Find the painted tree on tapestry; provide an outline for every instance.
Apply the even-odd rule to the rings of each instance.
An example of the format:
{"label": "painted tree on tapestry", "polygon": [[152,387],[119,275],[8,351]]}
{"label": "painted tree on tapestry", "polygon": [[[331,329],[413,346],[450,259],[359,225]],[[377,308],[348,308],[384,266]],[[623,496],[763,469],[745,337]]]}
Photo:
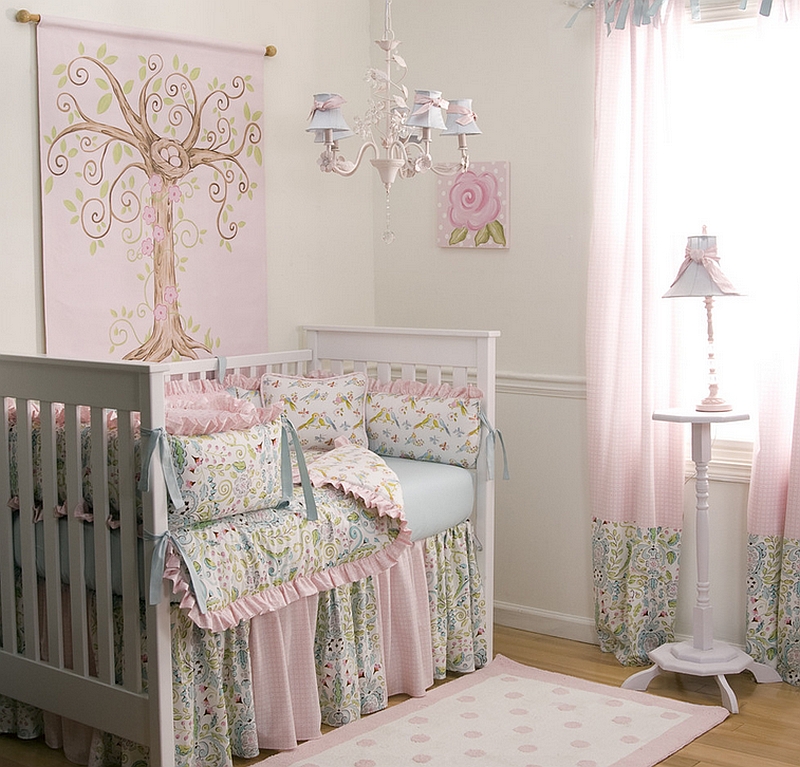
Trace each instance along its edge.
{"label": "painted tree on tapestry", "polygon": [[[251,162],[261,166],[259,112],[251,112],[245,96],[253,90],[249,76],[233,76],[229,82],[203,81],[201,69],[180,61],[177,55],[166,65],[161,55],[139,56],[138,79],[119,80],[112,70],[117,59],[103,43],[93,55],[88,55],[80,43],[77,56],[52,70],[58,81],[57,109],[65,117],[66,127],[54,127],[43,136],[47,145],[45,194],[64,195],[63,204],[73,215],[70,223],[81,228],[92,256],[101,254],[107,243],[122,241],[128,260],[139,263],[144,298],[137,307],[112,309],[109,333],[112,349],[139,344],[124,355],[124,359],[160,361],[170,357],[197,357],[200,350],[210,352],[220,342],[194,320],[181,314],[179,274],[187,269],[188,251],[204,242],[209,230],[192,218],[191,202],[195,195],[204,195],[214,205],[216,234],[223,253],[233,252],[232,244],[244,222],[235,218],[236,201],[252,196],[256,185],[248,172]],[[117,257],[110,244],[106,256]]]}

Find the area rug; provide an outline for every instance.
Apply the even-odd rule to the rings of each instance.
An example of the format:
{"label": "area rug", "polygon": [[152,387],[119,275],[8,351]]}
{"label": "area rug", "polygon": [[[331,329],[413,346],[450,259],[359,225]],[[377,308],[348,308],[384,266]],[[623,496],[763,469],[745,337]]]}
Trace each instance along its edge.
{"label": "area rug", "polygon": [[499,655],[486,668],[437,687],[422,698],[413,699],[364,718],[289,751],[264,759],[262,767],[416,767],[422,764],[440,767],[651,767],[725,719],[729,711],[719,706],[702,706],[600,684],[525,666]]}

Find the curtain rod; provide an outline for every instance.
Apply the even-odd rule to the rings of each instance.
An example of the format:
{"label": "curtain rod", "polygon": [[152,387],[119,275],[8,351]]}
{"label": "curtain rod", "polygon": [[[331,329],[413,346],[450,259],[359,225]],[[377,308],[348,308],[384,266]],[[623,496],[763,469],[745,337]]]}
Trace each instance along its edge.
{"label": "curtain rod", "polygon": [[[24,9],[20,9],[15,16],[15,20],[20,23],[39,23],[41,20],[41,14],[32,13]],[[264,55],[267,57],[274,57],[277,53],[277,48],[273,45],[266,46]]]}

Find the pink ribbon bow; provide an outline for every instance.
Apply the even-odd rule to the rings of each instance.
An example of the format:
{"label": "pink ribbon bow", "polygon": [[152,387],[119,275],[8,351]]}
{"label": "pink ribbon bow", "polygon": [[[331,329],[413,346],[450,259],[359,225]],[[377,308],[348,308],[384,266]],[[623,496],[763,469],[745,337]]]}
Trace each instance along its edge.
{"label": "pink ribbon bow", "polygon": [[334,95],[322,102],[320,101],[314,100],[312,109],[308,118],[311,119],[316,111],[327,111],[338,107],[347,102],[339,95]]}
{"label": "pink ribbon bow", "polygon": [[449,109],[449,102],[441,98],[431,98],[427,96],[423,96],[416,94],[414,103],[417,108],[412,113],[412,115],[417,115],[429,111],[433,107],[438,107],[444,109]]}
{"label": "pink ribbon bow", "polygon": [[692,249],[687,244],[685,259],[680,268],[678,274],[672,284],[673,286],[679,280],[691,263],[698,263],[703,267],[717,286],[723,293],[732,294],[737,294],[736,288],[732,284],[722,272],[719,266],[719,259],[715,245],[707,249]]}
{"label": "pink ribbon bow", "polygon": [[450,104],[447,109],[448,114],[458,114],[463,115],[455,121],[460,125],[466,125],[473,121],[477,121],[477,116],[475,112],[465,106]]}

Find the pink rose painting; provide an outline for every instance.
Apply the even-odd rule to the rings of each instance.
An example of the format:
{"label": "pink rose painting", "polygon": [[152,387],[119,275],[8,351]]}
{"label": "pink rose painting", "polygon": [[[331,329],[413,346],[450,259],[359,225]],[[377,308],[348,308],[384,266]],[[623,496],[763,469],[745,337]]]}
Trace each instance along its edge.
{"label": "pink rose painting", "polygon": [[453,177],[439,178],[438,219],[437,245],[444,247],[471,247],[508,248],[509,184],[509,165],[506,161],[474,163],[470,169]]}

